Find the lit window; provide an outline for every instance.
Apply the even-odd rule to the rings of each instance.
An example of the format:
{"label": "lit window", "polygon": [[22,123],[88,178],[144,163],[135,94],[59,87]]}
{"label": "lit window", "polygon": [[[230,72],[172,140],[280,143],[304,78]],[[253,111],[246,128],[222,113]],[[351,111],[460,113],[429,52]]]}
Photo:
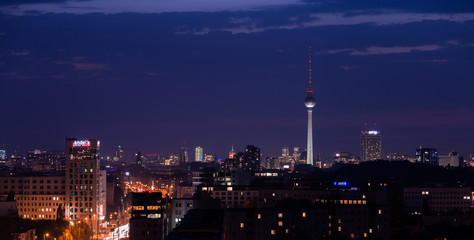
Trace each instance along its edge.
{"label": "lit window", "polygon": [[261,214],[258,214],[257,217],[259,219],[261,219]]}
{"label": "lit window", "polygon": [[279,221],[278,224],[278,226],[281,226],[279,227],[283,226],[283,222],[281,221]]}
{"label": "lit window", "polygon": [[283,213],[278,213],[278,218],[283,218]]}
{"label": "lit window", "polygon": [[382,215],[382,210],[380,208],[378,211],[379,216],[381,213]]}
{"label": "lit window", "polygon": [[271,235],[275,235],[276,233],[276,231],[275,230],[271,230]]}
{"label": "lit window", "polygon": [[307,217],[306,216],[306,212],[303,212],[302,215],[303,218]]}
{"label": "lit window", "polygon": [[338,228],[338,231],[342,231],[342,229],[340,225]]}
{"label": "lit window", "polygon": [[240,223],[240,228],[244,228],[244,223]]}

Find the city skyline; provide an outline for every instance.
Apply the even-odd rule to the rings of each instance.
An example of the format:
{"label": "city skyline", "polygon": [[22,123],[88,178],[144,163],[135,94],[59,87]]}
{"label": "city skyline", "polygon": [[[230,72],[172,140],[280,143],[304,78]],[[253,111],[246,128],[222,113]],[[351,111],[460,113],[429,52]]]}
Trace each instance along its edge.
{"label": "city skyline", "polygon": [[265,156],[279,156],[282,146],[306,147],[307,116],[301,97],[307,86],[307,48],[310,43],[313,49],[313,77],[317,82],[315,93],[318,109],[313,113],[316,151],[320,151],[322,159],[327,159],[339,152],[359,153],[359,135],[366,121],[384,133],[384,153],[401,152],[412,156],[419,146],[438,149],[440,155],[455,150],[467,158],[471,152],[474,139],[474,116],[472,70],[474,50],[474,10],[469,1],[441,2],[437,5],[392,1],[381,3],[352,3],[348,1],[318,2],[280,1],[214,5],[210,4],[162,7],[147,1],[135,6],[123,0],[125,8],[105,8],[101,1],[47,1],[37,4],[28,4],[32,1],[7,2],[0,4],[1,32],[0,72],[2,109],[0,146],[6,145],[9,155],[18,144],[22,153],[34,149],[62,150],[64,136],[101,139],[104,153],[111,155],[119,145],[142,152],[179,153],[183,141],[191,148],[199,146],[218,156],[226,156],[232,145],[241,151],[247,144],[258,146]]}

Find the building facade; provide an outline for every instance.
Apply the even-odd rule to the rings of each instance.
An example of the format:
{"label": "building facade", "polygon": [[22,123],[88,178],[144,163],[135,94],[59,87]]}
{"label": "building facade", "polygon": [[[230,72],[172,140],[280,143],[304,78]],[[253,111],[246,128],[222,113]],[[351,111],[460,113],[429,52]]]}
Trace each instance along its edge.
{"label": "building facade", "polygon": [[439,165],[438,158],[438,153],[437,149],[431,148],[420,148],[416,150],[416,162],[419,163],[427,163],[434,166],[438,166]]}
{"label": "building facade", "polygon": [[379,131],[361,131],[361,151],[360,155],[361,161],[369,161],[378,160],[382,159],[382,141],[381,132]]}
{"label": "building facade", "polygon": [[68,219],[73,220],[93,221],[97,219],[98,210],[99,182],[100,158],[99,154],[100,144],[99,140],[88,140],[66,139],[66,199],[67,203],[66,210],[67,210],[66,215]]}

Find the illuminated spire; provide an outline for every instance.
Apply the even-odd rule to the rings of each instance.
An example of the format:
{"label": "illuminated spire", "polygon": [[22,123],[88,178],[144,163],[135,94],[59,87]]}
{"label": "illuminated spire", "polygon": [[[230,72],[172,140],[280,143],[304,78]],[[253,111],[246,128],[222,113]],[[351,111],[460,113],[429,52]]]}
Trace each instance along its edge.
{"label": "illuminated spire", "polygon": [[312,65],[311,58],[312,53],[311,44],[309,47],[309,60],[308,65],[309,63],[309,70],[308,68],[309,74],[309,82],[308,93],[312,92]]}

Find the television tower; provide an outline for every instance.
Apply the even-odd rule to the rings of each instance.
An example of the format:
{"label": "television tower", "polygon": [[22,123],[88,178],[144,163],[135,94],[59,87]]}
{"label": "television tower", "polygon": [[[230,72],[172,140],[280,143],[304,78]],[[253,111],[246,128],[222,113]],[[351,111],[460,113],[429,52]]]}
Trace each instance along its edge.
{"label": "television tower", "polygon": [[307,143],[307,164],[309,164],[313,166],[314,163],[313,158],[313,151],[312,120],[312,114],[313,108],[316,104],[315,100],[313,96],[313,92],[311,76],[311,70],[312,72],[311,65],[311,45],[309,48],[309,84],[306,97],[304,103],[307,108],[308,112],[308,122]]}

